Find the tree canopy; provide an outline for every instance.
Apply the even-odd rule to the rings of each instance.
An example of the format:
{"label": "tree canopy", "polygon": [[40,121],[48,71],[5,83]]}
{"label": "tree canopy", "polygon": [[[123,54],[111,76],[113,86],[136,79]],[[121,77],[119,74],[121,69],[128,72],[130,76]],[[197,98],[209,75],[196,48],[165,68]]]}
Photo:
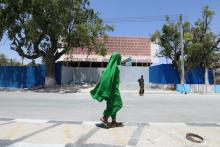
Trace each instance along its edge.
{"label": "tree canopy", "polygon": [[[167,17],[166,22],[162,27],[161,31],[155,31],[151,37],[151,41],[159,45],[163,48],[158,54],[157,56],[161,57],[165,57],[171,60],[172,63],[177,70],[179,70],[180,62],[181,51],[180,44],[180,37],[179,26],[179,22],[175,23],[170,21],[169,17]],[[190,23],[188,22],[184,22],[183,27],[184,36],[189,37],[188,34],[190,29]],[[188,42],[187,40],[184,44],[184,50],[187,50],[185,49],[187,46]]]}
{"label": "tree canopy", "polygon": [[202,13],[202,17],[196,21],[194,26],[191,27],[191,35],[192,37],[190,41],[191,41],[191,43],[187,51],[187,62],[190,67],[197,67],[199,66],[208,67],[206,68],[210,67],[219,60],[218,54],[216,52],[220,50],[220,48],[218,46],[220,42],[220,36],[216,35],[212,32],[211,31],[210,26],[214,13],[214,11],[210,10],[208,6],[206,6],[205,8],[204,6]]}
{"label": "tree canopy", "polygon": [[8,59],[4,54],[0,54],[0,66],[21,66],[21,63],[16,61],[15,59]]}
{"label": "tree canopy", "polygon": [[[207,75],[208,70],[207,69],[213,65],[219,60],[219,56],[216,52],[220,50],[219,46],[220,40],[220,36],[215,34],[211,31],[210,26],[214,12],[215,11],[210,10],[208,6],[205,6],[202,11],[202,17],[195,22],[195,25],[193,25],[189,22],[183,22],[184,48],[184,55],[185,69],[187,70],[193,67],[204,67],[206,68],[206,82],[208,78]],[[179,22],[174,23],[169,21],[168,17],[167,20],[160,31],[157,31],[152,35],[151,40],[155,43],[159,45],[163,48],[159,53],[158,56],[169,58],[176,69],[180,72],[180,58],[181,54],[180,43]]]}
{"label": "tree canopy", "polygon": [[34,59],[42,57],[45,63],[46,67],[46,82],[48,77],[51,82],[44,84],[54,85],[54,77],[55,61],[68,51],[73,48],[81,47],[90,50],[96,50],[96,46],[100,46],[96,38],[106,36],[106,31],[111,31],[114,29],[110,26],[104,25],[102,20],[99,16],[99,13],[90,8],[89,0],[14,0],[16,1],[1,0],[0,3],[0,38],[5,33],[12,42],[11,49],[16,51],[22,57],[30,59]]}

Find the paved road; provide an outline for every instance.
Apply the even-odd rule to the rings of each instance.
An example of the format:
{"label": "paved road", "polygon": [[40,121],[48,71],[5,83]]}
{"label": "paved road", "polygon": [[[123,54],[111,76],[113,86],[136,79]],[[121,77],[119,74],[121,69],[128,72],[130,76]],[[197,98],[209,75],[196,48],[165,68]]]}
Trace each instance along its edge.
{"label": "paved road", "polygon": [[[202,95],[190,94],[186,95],[176,94],[147,94],[141,98],[136,94],[130,94],[122,93],[123,101],[124,105],[123,109],[119,112],[118,117],[120,121],[128,122],[132,123],[133,122],[180,122],[188,123],[186,122],[207,123],[220,123],[220,95]],[[55,93],[47,93],[25,92],[0,92],[0,118],[22,118],[54,120],[69,121],[98,121],[105,107],[105,103],[99,103],[95,101],[90,97],[88,93],[69,93],[65,94]]]}

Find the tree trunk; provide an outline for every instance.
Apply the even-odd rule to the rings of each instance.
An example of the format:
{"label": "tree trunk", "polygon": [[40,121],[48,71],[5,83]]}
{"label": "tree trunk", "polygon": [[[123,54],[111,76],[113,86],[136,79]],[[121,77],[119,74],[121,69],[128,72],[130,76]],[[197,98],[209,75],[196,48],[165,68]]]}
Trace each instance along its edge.
{"label": "tree trunk", "polygon": [[24,57],[21,57],[22,63],[21,63],[23,67],[23,65]]}
{"label": "tree trunk", "polygon": [[55,72],[55,61],[54,56],[49,56],[45,57],[45,85],[43,86],[48,87],[54,87],[56,85]]}
{"label": "tree trunk", "polygon": [[209,79],[208,76],[208,67],[205,67],[205,84],[206,92],[208,92]]}

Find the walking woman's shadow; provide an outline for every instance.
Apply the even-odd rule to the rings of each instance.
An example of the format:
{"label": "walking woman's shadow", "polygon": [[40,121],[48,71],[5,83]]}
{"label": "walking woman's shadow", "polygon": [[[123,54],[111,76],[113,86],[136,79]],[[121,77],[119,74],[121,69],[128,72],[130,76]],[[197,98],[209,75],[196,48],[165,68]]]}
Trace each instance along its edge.
{"label": "walking woman's shadow", "polygon": [[95,124],[97,128],[98,127],[104,129],[109,129],[110,123],[107,124],[107,125],[103,123],[97,123]]}
{"label": "walking woman's shadow", "polygon": [[124,127],[124,125],[121,121],[121,125],[117,126],[112,126],[110,122],[106,124],[104,123],[97,123],[95,124],[97,128],[98,127],[104,129],[116,128],[120,127]]}

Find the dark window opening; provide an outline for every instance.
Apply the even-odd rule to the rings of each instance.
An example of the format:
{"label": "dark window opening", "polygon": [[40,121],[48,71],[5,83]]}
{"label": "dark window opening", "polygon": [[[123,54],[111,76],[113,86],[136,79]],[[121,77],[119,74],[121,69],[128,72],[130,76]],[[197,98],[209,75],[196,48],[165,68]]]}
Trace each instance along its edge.
{"label": "dark window opening", "polygon": [[90,62],[80,62],[80,67],[90,67]]}
{"label": "dark window opening", "polygon": [[[85,61],[87,62],[82,61],[84,62],[80,62],[74,61],[76,62],[61,62],[62,64],[66,66],[77,67],[90,67],[99,68],[103,67],[103,68],[107,67],[108,62],[91,62]],[[147,67],[151,65],[153,63],[146,63],[134,62],[133,61],[132,66],[140,66]]]}
{"label": "dark window opening", "polygon": [[143,63],[143,66],[148,66],[148,63]]}
{"label": "dark window opening", "polygon": [[106,67],[108,63],[109,62],[103,62],[103,67]]}
{"label": "dark window opening", "polygon": [[101,67],[101,62],[93,62],[92,65],[92,67]]}
{"label": "dark window opening", "polygon": [[137,63],[137,66],[142,66],[142,63]]}
{"label": "dark window opening", "polygon": [[136,62],[134,62],[133,61],[132,66],[136,66]]}

